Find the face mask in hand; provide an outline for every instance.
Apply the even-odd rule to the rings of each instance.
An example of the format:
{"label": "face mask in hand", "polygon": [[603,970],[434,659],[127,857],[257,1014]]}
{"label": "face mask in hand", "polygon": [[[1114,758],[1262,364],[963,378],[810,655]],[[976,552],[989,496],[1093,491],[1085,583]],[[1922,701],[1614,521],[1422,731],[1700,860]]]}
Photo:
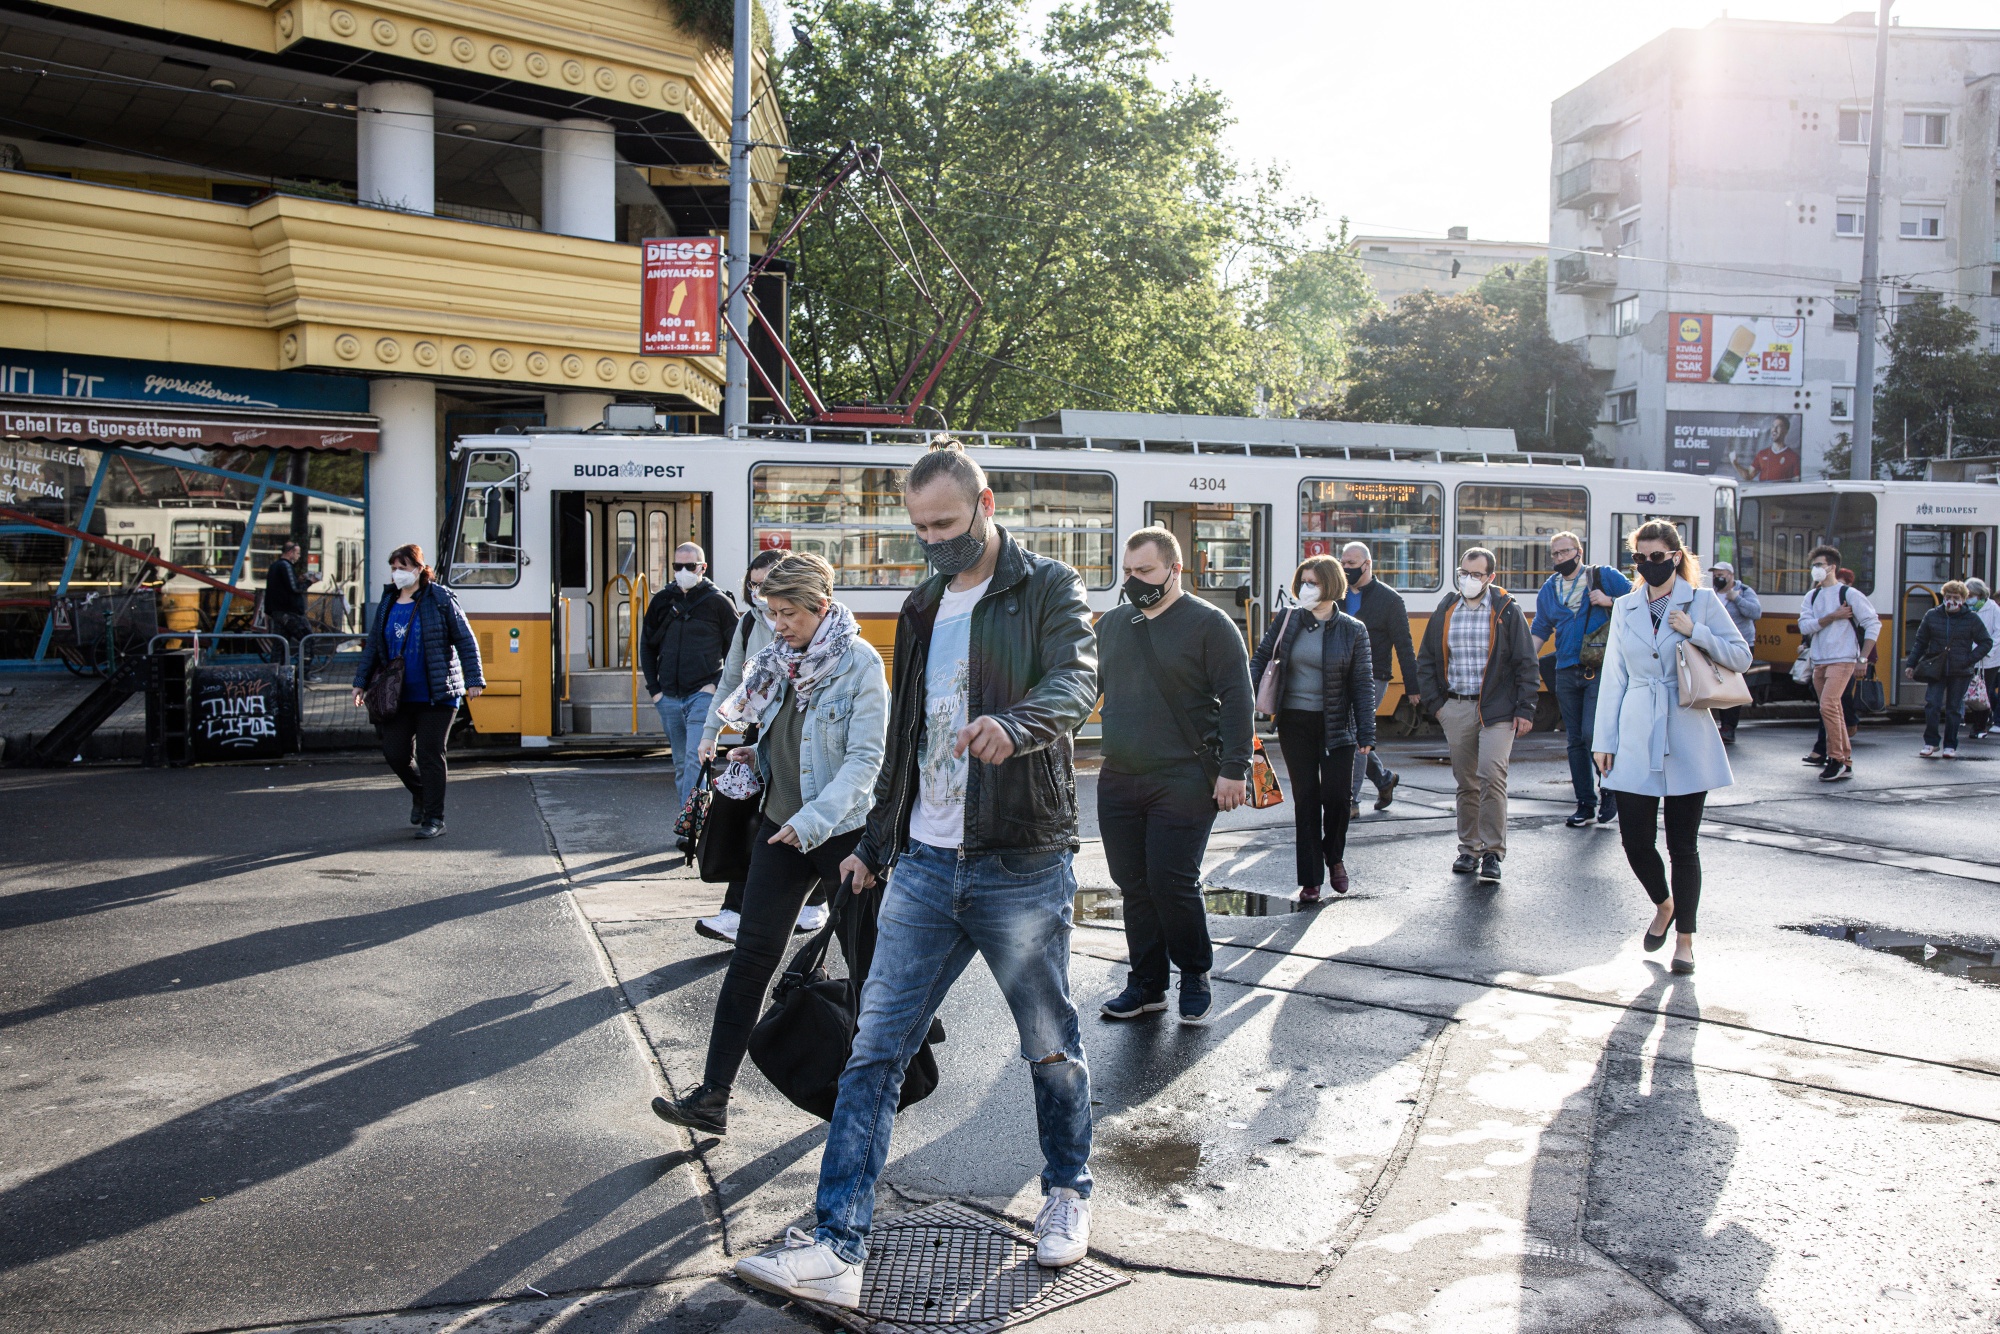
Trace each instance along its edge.
{"label": "face mask in hand", "polygon": [[1572,576],[1576,571],[1579,565],[1579,558],[1571,557],[1555,564],[1554,569],[1557,574],[1565,578]]}
{"label": "face mask in hand", "polygon": [[976,565],[983,555],[988,537],[988,527],[984,516],[975,510],[973,522],[966,532],[938,542],[926,542],[919,538],[919,544],[932,568],[949,579]]}
{"label": "face mask in hand", "polygon": [[408,589],[418,582],[418,572],[402,568],[396,568],[391,570],[391,580],[394,586],[399,589]]}
{"label": "face mask in hand", "polygon": [[1144,581],[1135,576],[1130,576],[1124,581],[1123,589],[1128,600],[1135,606],[1143,610],[1153,607],[1161,601],[1168,587],[1165,583],[1155,584]]}
{"label": "face mask in hand", "polygon": [[1460,572],[1456,585],[1462,597],[1468,601],[1476,600],[1483,595],[1488,581],[1481,576]]}
{"label": "face mask in hand", "polygon": [[1313,582],[1303,582],[1299,587],[1296,595],[1299,605],[1303,608],[1310,611],[1316,607],[1320,600],[1320,591],[1318,585]]}

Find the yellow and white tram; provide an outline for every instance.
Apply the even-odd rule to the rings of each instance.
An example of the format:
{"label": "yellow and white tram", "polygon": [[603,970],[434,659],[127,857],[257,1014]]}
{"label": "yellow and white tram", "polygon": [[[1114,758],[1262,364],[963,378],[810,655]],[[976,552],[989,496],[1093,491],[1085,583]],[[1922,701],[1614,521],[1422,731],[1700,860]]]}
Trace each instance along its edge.
{"label": "yellow and white tram", "polygon": [[[479,634],[489,688],[470,708],[480,733],[518,733],[530,746],[552,736],[657,731],[634,655],[647,598],[670,577],[673,546],[691,539],[705,547],[717,585],[735,592],[753,552],[770,548],[814,551],[830,561],[867,637],[889,658],[897,610],[926,570],[901,506],[903,476],[925,447],[923,433],[757,427],[738,438],[588,430],[464,438],[457,449],[448,579]],[[1530,600],[1548,573],[1547,538],[1563,528],[1584,534],[1589,561],[1625,564],[1619,538],[1650,517],[1671,518],[1704,560],[1734,557],[1736,483],[1711,477],[1585,468],[1577,457],[1497,452],[1214,443],[1112,447],[1074,438],[958,433],[991,476],[1001,522],[1022,544],[1078,568],[1099,613],[1117,603],[1123,535],[1150,522],[1175,530],[1188,556],[1188,589],[1229,612],[1252,644],[1286,594],[1295,561],[1361,539],[1373,550],[1377,577],[1406,598],[1418,638],[1464,548],[1483,545],[1498,552],[1502,585]],[[1380,704],[1389,713],[1403,697],[1399,680]]]}

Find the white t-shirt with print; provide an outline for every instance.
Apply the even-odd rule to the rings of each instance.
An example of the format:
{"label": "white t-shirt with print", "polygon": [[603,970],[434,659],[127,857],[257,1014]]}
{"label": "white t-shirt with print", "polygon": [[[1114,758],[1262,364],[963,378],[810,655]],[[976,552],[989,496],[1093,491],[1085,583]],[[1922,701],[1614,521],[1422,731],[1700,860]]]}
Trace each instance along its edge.
{"label": "white t-shirt with print", "polygon": [[930,639],[926,671],[925,724],[919,762],[919,797],[911,815],[910,836],[915,840],[937,848],[960,848],[963,843],[964,811],[970,756],[953,756],[957,735],[968,723],[968,691],[971,618],[974,607],[989,589],[991,578],[963,592],[946,589],[939,604]]}

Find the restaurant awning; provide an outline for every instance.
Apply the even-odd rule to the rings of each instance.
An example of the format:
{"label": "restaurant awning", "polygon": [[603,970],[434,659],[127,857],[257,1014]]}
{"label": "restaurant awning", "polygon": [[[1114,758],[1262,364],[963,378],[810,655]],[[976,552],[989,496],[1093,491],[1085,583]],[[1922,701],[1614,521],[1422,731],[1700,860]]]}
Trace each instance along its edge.
{"label": "restaurant awning", "polygon": [[26,395],[0,395],[0,436],[74,445],[121,445],[131,447],[205,447],[377,451],[379,439],[379,419],[364,414],[214,407],[205,405],[171,406],[143,402],[52,398]]}

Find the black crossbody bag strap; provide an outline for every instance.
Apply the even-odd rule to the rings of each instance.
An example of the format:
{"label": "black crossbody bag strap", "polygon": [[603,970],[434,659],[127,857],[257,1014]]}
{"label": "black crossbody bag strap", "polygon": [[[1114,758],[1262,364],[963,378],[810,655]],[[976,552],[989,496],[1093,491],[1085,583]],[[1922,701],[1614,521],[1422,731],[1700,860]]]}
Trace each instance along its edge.
{"label": "black crossbody bag strap", "polygon": [[1170,697],[1164,683],[1170,681],[1179,690],[1185,690],[1185,682],[1165,671],[1151,639],[1149,620],[1141,613],[1136,613],[1134,622],[1139,642],[1156,689],[1160,695],[1182,736],[1212,783],[1220,774],[1219,754],[1212,755],[1211,749],[1197,737],[1190,721],[1190,711]]}

